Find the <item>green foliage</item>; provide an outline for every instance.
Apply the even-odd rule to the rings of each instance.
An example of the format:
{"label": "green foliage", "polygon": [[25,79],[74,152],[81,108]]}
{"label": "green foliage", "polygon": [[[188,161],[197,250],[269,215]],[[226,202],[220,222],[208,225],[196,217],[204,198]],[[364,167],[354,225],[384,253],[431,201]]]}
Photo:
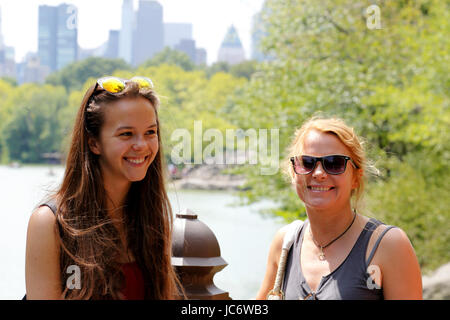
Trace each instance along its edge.
{"label": "green foliage", "polygon": [[110,59],[95,57],[91,57],[81,61],[75,62],[52,74],[47,77],[46,83],[57,86],[61,85],[65,87],[67,91],[80,90],[88,78],[98,78],[111,75],[117,70],[131,70],[131,67],[124,61],[120,59]]}
{"label": "green foliage", "polygon": [[8,147],[5,140],[4,133],[3,135],[5,124],[10,121],[13,105],[8,102],[14,90],[14,86],[12,85],[10,81],[4,79],[0,79],[0,102],[1,100],[0,107],[0,163],[9,163],[9,152]]}
{"label": "green foliage", "polygon": [[367,204],[368,208],[376,218],[389,224],[399,226],[406,231],[415,249],[420,265],[424,267],[425,272],[435,269],[445,262],[450,261],[450,252],[447,247],[450,240],[449,216],[450,199],[448,195],[450,184],[450,171],[449,161],[445,164],[436,163],[436,159],[428,153],[412,153],[407,155],[403,161],[393,158],[390,162],[391,177],[386,181],[377,181],[370,186]]}
{"label": "green foliage", "polygon": [[176,65],[180,67],[186,71],[191,71],[195,69],[195,64],[191,60],[189,56],[185,53],[177,50],[172,49],[169,47],[165,47],[162,51],[158,53],[152,58],[142,64],[141,67],[146,68],[152,66],[158,66],[162,64]]}
{"label": "green foliage", "polygon": [[8,83],[13,86],[17,86],[17,82],[16,79],[15,79],[11,77],[4,77],[0,78],[0,80],[1,80]]}
{"label": "green foliage", "polygon": [[238,64],[233,65],[229,65],[228,63],[223,61],[214,63],[210,66],[205,68],[205,71],[209,79],[217,73],[229,73],[235,77],[239,78],[243,77],[250,81],[251,76],[257,71],[258,66],[258,62],[251,60],[247,60],[249,61],[244,61]]}
{"label": "green foliage", "polygon": [[[179,66],[165,63],[152,66],[142,65],[137,70],[117,69],[114,61],[105,59],[91,58],[72,65],[49,78],[49,82],[59,83],[61,86],[26,84],[15,87],[8,82],[0,80],[0,118],[0,160],[4,162],[15,161],[30,163],[43,162],[42,154],[52,152],[66,152],[70,142],[73,122],[85,92],[103,73],[123,78],[130,78],[136,74],[149,77],[154,81],[156,90],[161,99],[160,116],[165,156],[170,161],[171,149],[180,141],[172,141],[172,131],[185,128],[194,138],[194,121],[201,121],[203,131],[213,128],[225,132],[225,129],[234,127],[221,114],[223,108],[238,87],[242,87],[246,82],[246,78],[237,78],[225,73],[216,73],[209,79],[203,70],[186,70]],[[69,90],[65,90],[62,86],[67,80]],[[204,146],[209,141],[201,141]]]}
{"label": "green foliage", "polygon": [[216,62],[214,63],[210,66],[206,68],[206,73],[208,77],[210,77],[219,72],[228,73],[230,70],[230,65],[227,63],[222,61],[220,62]]}
{"label": "green foliage", "polygon": [[229,72],[234,76],[238,78],[243,77],[244,77],[249,80],[250,80],[251,76],[257,71],[257,67],[258,65],[257,61],[252,60],[248,60],[235,65],[231,66]]}
{"label": "green foliage", "polygon": [[26,163],[36,163],[42,161],[42,154],[48,152],[55,152],[59,150],[59,144],[62,138],[58,122],[58,113],[66,105],[66,93],[64,87],[55,87],[48,85],[43,86],[32,84],[27,84],[19,87],[13,93],[10,102],[13,106],[9,120],[4,126],[2,135],[5,143],[9,151],[9,156],[12,161],[18,161]]}

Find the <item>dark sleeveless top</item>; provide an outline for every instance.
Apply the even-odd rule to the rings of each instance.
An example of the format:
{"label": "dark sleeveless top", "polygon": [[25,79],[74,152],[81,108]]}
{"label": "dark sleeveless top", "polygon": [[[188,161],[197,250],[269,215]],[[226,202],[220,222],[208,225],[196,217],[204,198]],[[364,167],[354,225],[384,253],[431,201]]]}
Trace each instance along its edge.
{"label": "dark sleeveless top", "polygon": [[328,300],[379,300],[383,299],[383,291],[374,282],[367,270],[369,265],[382,238],[387,231],[394,226],[389,226],[383,231],[377,240],[367,260],[365,259],[368,244],[373,231],[382,223],[375,219],[371,218],[365,226],[347,257],[335,270],[322,278],[315,293],[311,290],[303,275],[301,268],[301,250],[304,234],[309,221],[305,219],[305,222],[298,232],[288,255],[284,280],[282,289],[285,294],[285,300],[309,299]]}
{"label": "dark sleeveless top", "polygon": [[135,261],[130,263],[126,263],[122,265],[122,271],[124,275],[125,279],[125,286],[121,292],[125,297],[126,300],[144,300],[145,296],[145,292],[144,281],[142,273],[139,267]]}
{"label": "dark sleeveless top", "polygon": [[[122,264],[122,271],[124,275],[125,281],[125,285],[121,292],[124,296],[126,300],[143,300],[145,297],[145,290],[143,276],[141,271],[139,267],[136,262]],[[55,215],[57,211],[56,203],[52,200],[50,200],[40,206],[46,206],[50,208]]]}

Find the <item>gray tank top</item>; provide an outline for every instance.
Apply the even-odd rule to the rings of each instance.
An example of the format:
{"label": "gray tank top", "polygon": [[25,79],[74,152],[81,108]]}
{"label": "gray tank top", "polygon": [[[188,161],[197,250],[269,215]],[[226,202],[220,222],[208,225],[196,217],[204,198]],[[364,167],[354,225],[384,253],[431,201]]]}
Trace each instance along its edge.
{"label": "gray tank top", "polygon": [[395,226],[389,226],[381,233],[374,246],[367,260],[365,258],[368,244],[373,231],[382,223],[375,219],[371,218],[365,226],[347,257],[334,271],[322,278],[315,293],[310,289],[303,275],[300,265],[301,250],[304,234],[309,221],[305,219],[305,222],[298,232],[287,258],[285,275],[283,283],[283,290],[286,300],[308,299],[329,300],[378,300],[383,299],[383,291],[374,282],[367,271],[369,265],[382,238],[388,230]]}

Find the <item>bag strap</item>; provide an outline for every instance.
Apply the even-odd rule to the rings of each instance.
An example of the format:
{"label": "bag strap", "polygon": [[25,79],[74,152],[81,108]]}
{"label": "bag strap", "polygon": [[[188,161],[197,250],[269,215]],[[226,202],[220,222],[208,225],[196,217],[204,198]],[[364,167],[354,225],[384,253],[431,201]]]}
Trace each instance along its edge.
{"label": "bag strap", "polygon": [[286,227],[287,229],[283,239],[282,249],[279,261],[278,266],[276,277],[273,289],[268,293],[267,298],[269,300],[284,300],[284,294],[281,289],[282,283],[284,278],[286,263],[289,251],[293,244],[298,230],[303,226],[303,221],[299,220],[295,220]]}

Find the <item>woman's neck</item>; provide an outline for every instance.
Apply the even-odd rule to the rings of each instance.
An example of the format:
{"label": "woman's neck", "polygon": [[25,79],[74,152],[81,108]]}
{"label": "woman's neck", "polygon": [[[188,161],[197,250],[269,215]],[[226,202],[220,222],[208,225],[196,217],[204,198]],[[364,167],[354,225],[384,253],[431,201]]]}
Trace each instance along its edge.
{"label": "woman's neck", "polygon": [[130,188],[131,183],[127,182],[123,183],[109,183],[106,181],[104,181],[104,186],[106,193],[106,208],[108,213],[113,220],[116,219],[121,220],[123,213],[123,208],[125,204],[126,197]]}
{"label": "woman's neck", "polygon": [[326,210],[315,210],[307,209],[307,214],[310,225],[312,235],[316,242],[321,245],[325,245],[341,234],[351,223],[353,219],[354,215],[351,208],[350,203],[349,205],[339,210],[332,210],[334,211]]}
{"label": "woman's neck", "polygon": [[132,183],[125,183],[121,184],[119,183],[109,184],[105,182],[106,200],[107,212],[111,219],[113,224],[118,232],[119,237],[122,248],[119,253],[118,262],[123,263],[130,262],[134,260],[133,255],[129,252],[128,247],[128,237],[126,227],[124,225],[123,212],[123,208],[125,204],[126,197]]}

